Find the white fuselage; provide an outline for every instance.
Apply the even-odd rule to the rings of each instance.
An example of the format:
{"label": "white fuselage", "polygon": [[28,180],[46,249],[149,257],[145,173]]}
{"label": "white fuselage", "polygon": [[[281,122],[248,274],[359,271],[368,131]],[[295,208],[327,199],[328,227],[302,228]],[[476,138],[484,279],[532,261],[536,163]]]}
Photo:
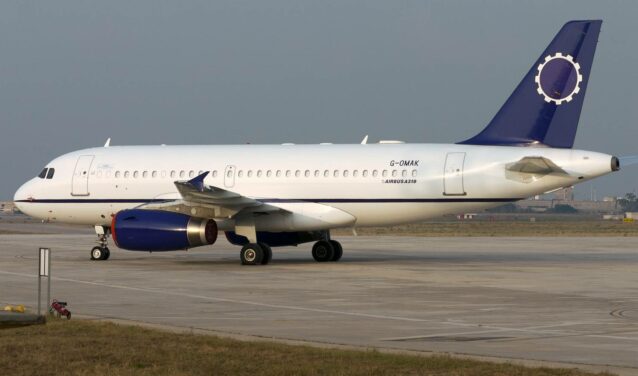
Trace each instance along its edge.
{"label": "white fuselage", "polygon": [[[69,153],[53,160],[46,167],[56,169],[52,179],[34,178],[23,185],[15,194],[16,205],[26,214],[49,221],[93,225],[110,225],[112,215],[123,209],[136,207],[152,201],[181,199],[173,182],[188,180],[205,171],[211,171],[203,183],[243,195],[297,213],[316,217],[318,208],[335,208],[350,215],[349,219],[326,219],[323,224],[286,219],[257,221],[257,230],[276,231],[306,230],[353,226],[383,226],[417,221],[445,214],[466,212],[492,207],[591,179],[612,172],[611,155],[587,151],[533,147],[481,146],[449,144],[374,144],[328,145],[243,145],[221,146],[132,146],[92,148]],[[508,171],[506,167],[524,157],[546,157],[569,174],[539,176]],[[220,224],[220,229],[230,229],[234,226],[232,218],[215,218]]]}

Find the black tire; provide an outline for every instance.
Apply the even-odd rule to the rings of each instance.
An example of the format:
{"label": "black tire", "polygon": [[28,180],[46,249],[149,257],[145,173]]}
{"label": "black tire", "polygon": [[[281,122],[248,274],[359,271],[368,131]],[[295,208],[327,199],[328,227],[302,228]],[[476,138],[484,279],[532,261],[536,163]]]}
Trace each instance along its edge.
{"label": "black tire", "polygon": [[91,260],[102,260],[103,254],[104,256],[103,248],[98,246],[94,247],[93,247],[90,254],[91,256]]}
{"label": "black tire", "polygon": [[329,240],[332,245],[334,249],[334,254],[330,261],[339,261],[343,254],[343,250],[342,246],[339,242],[334,240]]}
{"label": "black tire", "polygon": [[242,265],[257,265],[261,264],[264,257],[264,252],[259,244],[252,243],[248,243],[241,248],[240,257]]}
{"label": "black tire", "polygon": [[315,243],[312,249],[312,255],[314,259],[318,262],[325,262],[330,261],[333,257],[335,251],[333,245],[328,241],[322,240]]}
{"label": "black tire", "polygon": [[108,260],[110,256],[110,252],[109,248],[105,247],[104,249],[103,247],[103,255],[101,259],[102,260]]}
{"label": "black tire", "polygon": [[266,265],[270,263],[272,260],[272,248],[265,243],[260,243],[262,242],[258,243],[262,249],[264,253],[264,256],[261,262],[262,265]]}

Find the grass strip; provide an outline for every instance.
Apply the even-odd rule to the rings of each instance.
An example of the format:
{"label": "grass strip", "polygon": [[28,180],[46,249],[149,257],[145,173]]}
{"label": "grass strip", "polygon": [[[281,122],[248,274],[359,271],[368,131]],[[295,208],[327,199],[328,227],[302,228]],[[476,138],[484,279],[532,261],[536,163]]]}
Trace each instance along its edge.
{"label": "grass strip", "polygon": [[189,334],[179,334],[157,330],[111,323],[76,320],[52,320],[45,325],[0,330],[0,369],[4,375],[282,375],[592,375],[584,371],[573,369],[533,368],[516,365],[461,359],[448,356],[416,356],[391,354],[369,351],[323,349],[266,342],[250,342],[205,335]]}

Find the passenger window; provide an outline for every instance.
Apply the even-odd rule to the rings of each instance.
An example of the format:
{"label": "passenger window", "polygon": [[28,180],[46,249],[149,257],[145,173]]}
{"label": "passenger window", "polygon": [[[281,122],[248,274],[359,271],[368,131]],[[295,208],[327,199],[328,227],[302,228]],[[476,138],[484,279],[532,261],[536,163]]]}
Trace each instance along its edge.
{"label": "passenger window", "polygon": [[383,170],[382,175],[383,177],[387,177],[388,173],[388,172],[387,170]]}
{"label": "passenger window", "polygon": [[189,176],[190,178],[194,178],[195,174],[195,171],[191,170],[190,169]]}
{"label": "passenger window", "polygon": [[310,171],[308,170],[306,170],[304,174],[305,177],[310,177]]}
{"label": "passenger window", "polygon": [[134,178],[138,178],[138,171],[134,171],[133,176]]}
{"label": "passenger window", "polygon": [[252,177],[252,170],[248,170],[247,175],[248,178]]}
{"label": "passenger window", "polygon": [[354,170],[353,173],[353,177],[357,177],[358,175],[358,170]]}
{"label": "passenger window", "polygon": [[417,170],[415,169],[413,170],[412,171],[412,177],[416,177],[417,175]]}
{"label": "passenger window", "polygon": [[392,170],[392,176],[395,177],[397,176],[397,170]]}
{"label": "passenger window", "polygon": [[334,170],[333,175],[335,177],[339,177],[339,170]]}
{"label": "passenger window", "polygon": [[315,170],[314,172],[314,176],[317,177],[319,177],[320,173],[320,172],[319,170]]}
{"label": "passenger window", "polygon": [[328,177],[329,175],[329,171],[328,170],[324,170],[324,177]]}
{"label": "passenger window", "polygon": [[204,173],[204,171],[200,170],[199,169],[198,176]]}
{"label": "passenger window", "polygon": [[185,171],[183,170],[181,170],[179,176],[180,178],[184,178],[185,176]]}
{"label": "passenger window", "polygon": [[407,177],[407,170],[402,170],[402,177]]}
{"label": "passenger window", "polygon": [[343,177],[348,177],[349,173],[349,172],[348,170],[344,170],[343,173]]}
{"label": "passenger window", "polygon": [[129,178],[130,174],[130,173],[128,170],[124,172],[124,178]]}
{"label": "passenger window", "polygon": [[115,172],[115,178],[120,178],[120,171],[119,170]]}
{"label": "passenger window", "polygon": [[147,178],[148,176],[148,171],[143,171],[142,176],[143,178]]}
{"label": "passenger window", "polygon": [[280,177],[281,175],[281,170],[277,170],[276,173],[276,177]]}
{"label": "passenger window", "polygon": [[238,175],[238,176],[240,179],[243,175],[243,170],[239,170]]}
{"label": "passenger window", "polygon": [[271,177],[272,172],[270,171],[272,170],[267,170],[266,176],[269,177]]}
{"label": "passenger window", "polygon": [[377,170],[373,170],[372,175],[373,177],[377,177],[378,176],[378,172]]}
{"label": "passenger window", "polygon": [[368,176],[368,172],[367,170],[363,170],[362,175],[363,177],[367,177]]}
{"label": "passenger window", "polygon": [[296,178],[300,177],[300,170],[296,170],[295,173],[295,177],[298,177]]}
{"label": "passenger window", "polygon": [[289,170],[287,170],[285,175],[287,176],[285,177],[290,177],[291,175],[291,171]]}
{"label": "passenger window", "polygon": [[152,171],[152,178],[156,178],[157,176],[157,171]]}
{"label": "passenger window", "polygon": [[46,176],[46,179],[52,179],[54,175],[55,169],[53,168],[49,168],[48,172]]}
{"label": "passenger window", "polygon": [[214,170],[212,173],[213,178],[214,177],[217,177],[218,172],[216,171],[218,170]]}
{"label": "passenger window", "polygon": [[258,170],[256,174],[256,175],[259,179],[262,175],[262,170]]}
{"label": "passenger window", "polygon": [[176,176],[176,171],[174,170],[173,169],[170,173],[170,177],[173,178],[177,177]]}
{"label": "passenger window", "polygon": [[44,179],[46,177],[48,169],[46,168],[44,168],[38,176],[40,178]]}
{"label": "passenger window", "polygon": [[233,170],[228,170],[226,176],[227,178],[231,178],[233,173]]}

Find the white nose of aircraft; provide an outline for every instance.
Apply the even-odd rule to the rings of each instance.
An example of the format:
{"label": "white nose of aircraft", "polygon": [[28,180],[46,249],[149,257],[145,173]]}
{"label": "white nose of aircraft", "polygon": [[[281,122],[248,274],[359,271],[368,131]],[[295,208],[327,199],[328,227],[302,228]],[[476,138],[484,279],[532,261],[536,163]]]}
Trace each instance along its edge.
{"label": "white nose of aircraft", "polygon": [[19,189],[15,192],[13,200],[15,205],[20,211],[25,212],[25,201],[29,200],[33,198],[32,188],[33,186],[32,180],[28,181],[18,188]]}

